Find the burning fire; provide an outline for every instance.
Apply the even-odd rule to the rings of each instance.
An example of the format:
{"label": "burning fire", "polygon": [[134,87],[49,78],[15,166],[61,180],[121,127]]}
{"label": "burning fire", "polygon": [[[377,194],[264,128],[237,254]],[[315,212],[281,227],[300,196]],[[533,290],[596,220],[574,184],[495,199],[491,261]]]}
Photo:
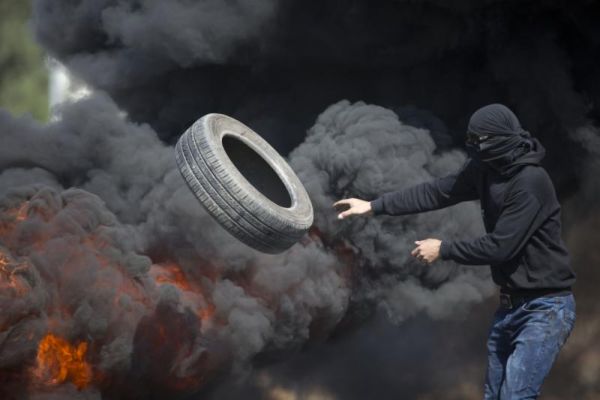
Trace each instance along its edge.
{"label": "burning fire", "polygon": [[207,301],[201,287],[187,277],[184,271],[178,264],[172,262],[161,264],[153,264],[150,274],[158,285],[171,284],[177,287],[181,290],[182,298],[183,302],[196,312],[197,317],[204,322],[211,320],[215,312],[215,308],[213,304]]}
{"label": "burning fire", "polygon": [[14,228],[17,224],[27,219],[27,215],[29,207],[29,202],[25,201],[17,207],[17,206],[11,208],[5,209],[0,209],[1,216],[0,221],[0,236],[5,236],[9,234]]}
{"label": "burning fire", "polygon": [[168,264],[161,265],[162,270],[156,274],[155,280],[158,284],[169,283],[173,284],[178,287],[182,290],[188,291],[192,290],[191,283],[189,282],[181,268],[177,264],[172,263]]}
{"label": "burning fire", "polygon": [[27,268],[23,265],[12,263],[0,247],[0,290],[11,290],[15,293],[20,296],[24,295],[28,291],[29,287],[24,280],[19,278],[19,273]]}
{"label": "burning fire", "polygon": [[48,334],[39,343],[37,355],[37,366],[35,372],[35,376],[45,383],[54,385],[70,381],[79,389],[83,389],[90,383],[92,376],[91,368],[85,359],[88,346],[86,342],[82,342],[76,345],[72,345],[65,340],[53,334]]}
{"label": "burning fire", "polygon": [[27,216],[29,202],[27,201],[23,203],[16,211],[15,219],[20,222],[21,221],[25,220]]}
{"label": "burning fire", "polygon": [[[29,352],[23,354],[19,366],[31,365],[19,379],[28,379],[32,390],[48,391],[65,389],[92,390],[110,385],[120,386],[121,367],[128,357],[142,367],[139,378],[145,383],[136,388],[140,399],[155,389],[190,393],[196,391],[228,367],[236,356],[234,346],[247,347],[246,342],[238,343],[236,338],[229,339],[229,313],[236,312],[237,305],[226,306],[218,313],[213,294],[226,279],[221,275],[226,269],[223,260],[199,258],[192,265],[184,264],[161,253],[157,262],[134,251],[128,243],[120,243],[120,226],[115,222],[105,224],[95,215],[105,211],[87,197],[64,197],[64,203],[50,201],[44,197],[55,193],[44,192],[32,201],[22,201],[5,208],[0,203],[0,293],[24,304],[36,303],[37,295],[47,300],[39,305],[42,318],[38,328],[28,331],[29,346],[39,340],[35,361]],[[254,312],[255,302],[263,307],[276,306],[274,295],[251,283],[255,267],[250,265],[246,271],[228,272],[227,278],[238,292],[240,287],[245,293],[238,301],[247,301],[252,309],[246,310],[241,303],[239,315],[243,318],[245,312]],[[107,323],[106,335],[94,335],[94,342],[71,342],[65,330],[78,323],[73,317],[80,309],[83,313],[94,312]],[[103,364],[103,349],[114,344],[130,343],[130,354],[118,348],[109,347],[110,359]],[[274,400],[290,398],[285,389],[275,388],[270,398]],[[314,242],[325,246],[316,230],[306,245]],[[7,325],[19,320],[18,315],[12,319],[4,318]],[[38,330],[43,326],[46,335],[40,338]],[[85,335],[87,326],[75,331]],[[177,303],[170,301],[176,297],[168,297],[176,292]]]}

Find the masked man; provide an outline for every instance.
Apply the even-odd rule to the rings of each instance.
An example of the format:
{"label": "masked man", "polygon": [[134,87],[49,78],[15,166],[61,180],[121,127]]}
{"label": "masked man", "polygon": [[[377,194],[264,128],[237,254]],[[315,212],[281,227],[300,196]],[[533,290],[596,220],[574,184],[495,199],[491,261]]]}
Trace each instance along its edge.
{"label": "masked man", "polygon": [[546,153],[540,142],[523,129],[514,113],[502,104],[491,104],[476,111],[470,118],[467,134],[467,146],[471,155],[457,173],[405,189],[387,193],[370,202],[357,199],[343,199],[333,204],[335,208],[348,208],[338,215],[339,220],[354,215],[402,215],[438,209],[464,201],[480,199],[486,235],[470,240],[425,239],[415,242],[417,246],[412,252],[413,256],[428,264],[440,258],[468,265],[490,265],[493,280],[500,288],[500,306],[495,314],[488,338],[488,363],[485,384],[485,400],[534,399],[538,397],[543,382],[573,327],[575,320],[575,303],[571,288],[575,281],[575,275],[571,268],[568,252],[561,238],[560,208],[553,184],[540,162]]}

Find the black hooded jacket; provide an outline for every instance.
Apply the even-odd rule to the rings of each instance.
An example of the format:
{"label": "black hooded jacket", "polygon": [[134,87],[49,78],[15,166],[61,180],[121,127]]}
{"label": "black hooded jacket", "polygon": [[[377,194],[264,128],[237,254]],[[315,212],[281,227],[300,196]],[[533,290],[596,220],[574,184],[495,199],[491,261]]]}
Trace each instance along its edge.
{"label": "black hooded jacket", "polygon": [[560,204],[557,199],[554,187],[547,173],[540,163],[545,154],[545,150],[537,139],[525,134],[527,146],[519,148],[510,159],[499,168],[481,160],[476,156],[468,159],[457,173],[401,190],[384,194],[370,203],[374,214],[402,215],[438,209],[464,201],[480,199],[484,224],[487,234],[472,240],[442,240],[440,255],[442,259],[449,259],[465,265],[491,265],[493,281],[507,292],[534,289],[568,289],[575,281],[575,275],[570,266],[569,254],[561,238]]}

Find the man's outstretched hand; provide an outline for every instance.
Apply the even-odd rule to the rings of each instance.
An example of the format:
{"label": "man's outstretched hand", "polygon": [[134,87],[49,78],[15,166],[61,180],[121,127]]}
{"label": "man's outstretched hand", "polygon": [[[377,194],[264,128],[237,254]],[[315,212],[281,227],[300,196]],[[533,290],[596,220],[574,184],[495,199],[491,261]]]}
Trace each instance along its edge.
{"label": "man's outstretched hand", "polygon": [[428,264],[432,263],[438,259],[440,255],[440,251],[441,241],[437,239],[433,239],[429,238],[424,240],[416,241],[417,247],[410,254],[415,257],[419,260]]}
{"label": "man's outstretched hand", "polygon": [[344,199],[337,201],[332,206],[338,210],[345,210],[338,214],[338,219],[343,219],[349,216],[354,215],[371,215],[372,211],[370,202],[354,198],[350,198],[348,199]]}
{"label": "man's outstretched hand", "polygon": [[[343,210],[342,212],[338,214],[338,219],[342,219],[354,215],[372,215],[373,213],[370,202],[354,198],[349,198],[337,201],[333,205],[338,211]],[[410,254],[419,260],[428,264],[432,263],[440,257],[441,240],[429,238],[427,239],[414,242],[418,246]]]}

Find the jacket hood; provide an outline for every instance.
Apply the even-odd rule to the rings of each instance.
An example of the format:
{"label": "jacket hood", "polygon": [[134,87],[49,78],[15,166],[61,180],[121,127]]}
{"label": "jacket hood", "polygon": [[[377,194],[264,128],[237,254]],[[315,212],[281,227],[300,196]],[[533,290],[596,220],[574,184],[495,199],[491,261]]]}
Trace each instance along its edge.
{"label": "jacket hood", "polygon": [[539,165],[545,154],[545,150],[541,143],[528,132],[522,128],[516,115],[507,107],[501,104],[490,104],[479,109],[471,116],[468,127],[468,132],[481,136],[488,136],[485,140],[474,146],[469,146],[473,157],[477,159],[503,176],[512,176],[525,165]]}
{"label": "jacket hood", "polygon": [[522,127],[516,115],[506,105],[495,103],[480,108],[473,113],[469,120],[467,131],[480,135],[487,135],[496,136],[500,135],[511,136],[516,136],[526,132]]}

